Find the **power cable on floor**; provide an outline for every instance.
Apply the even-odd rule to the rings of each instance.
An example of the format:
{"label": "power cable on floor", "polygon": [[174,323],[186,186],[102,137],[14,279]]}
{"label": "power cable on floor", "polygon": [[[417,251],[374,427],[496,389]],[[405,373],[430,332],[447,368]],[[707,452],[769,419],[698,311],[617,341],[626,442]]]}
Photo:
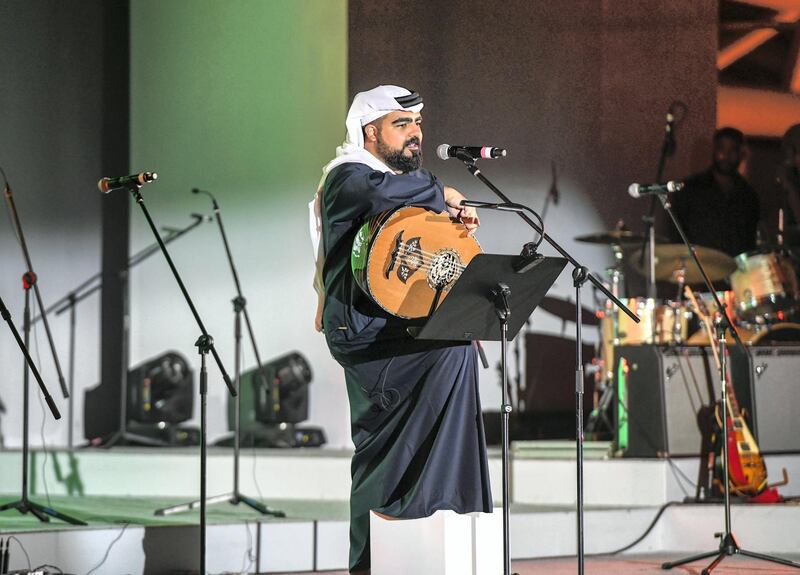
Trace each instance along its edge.
{"label": "power cable on floor", "polygon": [[[678,501],[671,501],[662,505],[658,510],[655,516],[643,533],[632,542],[620,548],[610,551],[590,553],[585,553],[585,557],[599,557],[616,555],[630,549],[639,543],[647,537],[653,529],[667,508],[676,505],[685,505],[686,503]],[[562,555],[549,556],[548,559],[569,558],[574,557],[574,554]]]}
{"label": "power cable on floor", "polygon": [[12,535],[8,537],[8,541],[14,540],[19,546],[22,550],[23,554],[25,555],[29,572],[31,569],[31,563],[30,558],[24,546],[21,542],[16,536]]}
{"label": "power cable on floor", "polygon": [[657,512],[655,516],[644,532],[636,539],[633,542],[615,550],[605,552],[593,553],[587,553],[586,556],[605,556],[616,555],[630,549],[635,546],[643,540],[649,535],[667,508],[676,505],[683,505],[683,502],[675,501],[671,501],[662,505]]}
{"label": "power cable on floor", "polygon": [[690,494],[684,489],[683,485],[680,481],[681,477],[692,489],[696,490],[697,486],[680,468],[673,460],[671,457],[667,457],[666,459],[674,476],[676,481],[686,497],[690,497]]}
{"label": "power cable on floor", "polygon": [[122,537],[128,527],[129,527],[130,523],[125,523],[122,529],[118,535],[111,541],[107,548],[103,557],[99,563],[94,567],[88,571],[86,575],[90,575],[98,569],[105,563],[108,558],[113,547]]}

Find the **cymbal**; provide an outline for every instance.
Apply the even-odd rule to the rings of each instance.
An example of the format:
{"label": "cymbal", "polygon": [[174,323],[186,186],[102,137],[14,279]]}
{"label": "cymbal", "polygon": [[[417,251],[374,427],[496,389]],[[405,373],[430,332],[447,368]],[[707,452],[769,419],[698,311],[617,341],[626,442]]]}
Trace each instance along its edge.
{"label": "cymbal", "polygon": [[[575,321],[577,308],[574,302],[550,296],[544,296],[537,307],[552,314],[565,321]],[[596,326],[600,324],[600,319],[591,311],[582,306],[581,315],[581,320],[583,325],[592,326]]]}
{"label": "cymbal", "polygon": [[[647,239],[645,235],[627,230],[612,230],[610,231],[602,232],[574,237],[575,241],[585,243],[609,245],[631,244],[642,243]],[[664,238],[657,238],[657,241],[664,241]]]}
{"label": "cymbal", "polygon": [[[662,244],[656,246],[655,253],[656,262],[655,269],[656,280],[668,281],[674,283],[678,283],[674,273],[681,268],[685,267],[685,284],[701,283],[703,279],[701,274],[684,244]],[[694,246],[698,257],[710,279],[716,281],[726,278],[737,268],[733,258],[718,250],[701,246]],[[648,265],[646,252],[643,259],[642,249],[638,249],[629,256],[628,262],[636,271],[644,276],[648,275]]]}

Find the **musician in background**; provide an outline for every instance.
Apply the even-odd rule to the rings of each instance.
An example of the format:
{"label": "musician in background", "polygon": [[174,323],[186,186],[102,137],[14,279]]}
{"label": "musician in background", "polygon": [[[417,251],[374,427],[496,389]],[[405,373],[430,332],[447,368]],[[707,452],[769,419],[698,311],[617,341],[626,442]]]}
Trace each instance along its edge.
{"label": "musician in background", "polygon": [[[760,216],[760,203],[757,193],[739,173],[738,169],[743,159],[744,137],[741,131],[725,126],[714,133],[712,165],[707,169],[686,179],[684,189],[674,194],[670,198],[673,208],[691,243],[719,250],[731,256],[754,250],[757,244],[757,229]],[[674,242],[682,241],[675,228],[671,225],[670,233]]]}
{"label": "musician in background", "polygon": [[356,95],[346,118],[347,139],[336,151],[336,158],[326,165],[314,203],[314,221],[323,241],[318,246],[317,288],[323,306],[317,316],[316,328],[323,331],[331,354],[344,368],[350,408],[351,430],[355,451],[351,464],[350,572],[368,574],[370,567],[369,514],[372,509],[387,518],[421,518],[446,509],[462,513],[493,510],[478,385],[477,353],[471,345],[413,340],[406,332],[407,323],[384,312],[359,289],[351,272],[350,255],[355,234],[365,220],[383,211],[412,204],[463,219],[471,233],[479,224],[474,208],[460,208],[461,194],[422,168],[421,96],[399,86],[380,86]]}

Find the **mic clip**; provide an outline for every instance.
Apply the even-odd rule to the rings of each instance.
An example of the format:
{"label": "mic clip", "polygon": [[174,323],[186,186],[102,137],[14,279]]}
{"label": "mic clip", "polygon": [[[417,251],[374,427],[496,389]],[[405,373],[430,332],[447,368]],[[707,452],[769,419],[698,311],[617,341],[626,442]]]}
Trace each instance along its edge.
{"label": "mic clip", "polygon": [[525,273],[532,269],[544,260],[544,255],[537,253],[537,246],[536,242],[527,242],[522,249],[520,255],[514,263],[513,268],[516,273]]}
{"label": "mic clip", "polygon": [[477,163],[478,157],[474,156],[465,150],[459,148],[455,153],[455,157],[468,165],[473,166]]}

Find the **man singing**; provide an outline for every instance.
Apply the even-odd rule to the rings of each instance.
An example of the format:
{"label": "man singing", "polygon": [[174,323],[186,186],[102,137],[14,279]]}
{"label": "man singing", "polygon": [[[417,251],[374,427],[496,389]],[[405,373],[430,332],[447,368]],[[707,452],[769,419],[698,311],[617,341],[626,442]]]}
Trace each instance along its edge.
{"label": "man singing", "polygon": [[439,510],[492,512],[492,503],[479,393],[476,353],[470,344],[416,341],[407,334],[405,322],[383,311],[358,288],[351,272],[350,253],[354,236],[365,219],[384,211],[408,205],[419,206],[461,219],[472,233],[480,224],[473,208],[460,208],[461,194],[422,168],[422,98],[415,92],[396,86],[380,86],[355,96],[346,119],[347,138],[332,161],[325,166],[315,201],[317,231],[321,233],[315,286],[321,296],[315,328],[324,332],[330,352],[344,369],[350,408],[351,430],[355,451],[351,464],[350,531],[350,573],[370,573],[369,512],[374,511],[385,518],[412,519],[426,517]]}

